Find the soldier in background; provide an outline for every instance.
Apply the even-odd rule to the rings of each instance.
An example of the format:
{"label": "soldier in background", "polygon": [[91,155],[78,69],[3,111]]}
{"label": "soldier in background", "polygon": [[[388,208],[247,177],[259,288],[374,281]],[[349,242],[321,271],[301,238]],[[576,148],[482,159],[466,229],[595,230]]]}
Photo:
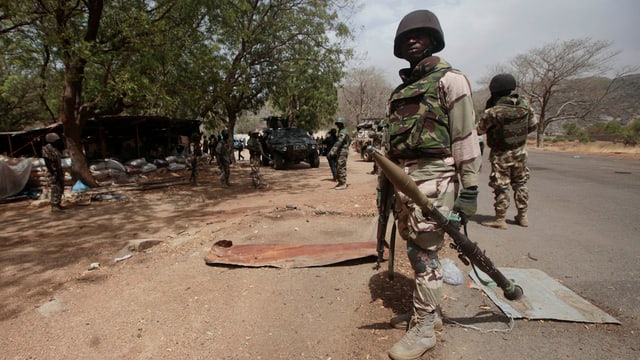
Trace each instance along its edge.
{"label": "soldier in background", "polygon": [[209,138],[209,144],[210,154],[211,156],[209,160],[209,164],[210,164],[215,160],[216,156],[216,148],[219,141],[218,137],[212,134],[211,134]]}
{"label": "soldier in background", "polygon": [[325,147],[323,155],[326,156],[332,174],[332,178],[334,182],[338,180],[337,175],[337,168],[336,159],[328,156],[331,149],[338,139],[337,136],[337,132],[336,128],[332,128],[329,133],[327,137],[324,141],[324,145]]}
{"label": "soldier in background", "polygon": [[247,143],[247,147],[249,151],[250,157],[251,175],[254,188],[260,188],[264,187],[261,177],[260,172],[260,168],[262,164],[262,157],[265,156],[263,148],[259,138],[259,129],[254,129],[249,133],[250,137]]}
{"label": "soldier in background", "polygon": [[488,145],[491,149],[489,157],[492,168],[488,185],[494,190],[494,204],[495,216],[493,220],[483,222],[482,225],[488,226],[500,229],[507,229],[506,218],[506,213],[510,203],[509,186],[513,189],[517,214],[515,218],[516,223],[524,227],[528,226],[527,214],[529,194],[527,184],[530,174],[527,164],[527,153],[525,148],[527,135],[537,129],[537,122],[532,109],[526,100],[514,92],[517,86],[515,78],[510,74],[500,74],[493,77],[489,85],[491,96],[479,121],[477,131],[481,135],[486,133]]}
{"label": "soldier in background", "polygon": [[198,168],[199,164],[199,160],[202,155],[200,140],[200,134],[196,132],[191,135],[190,149],[190,163],[191,171],[190,182],[191,186],[197,186]]}
{"label": "soldier in background", "polygon": [[61,204],[61,201],[64,190],[64,173],[61,162],[62,156],[61,150],[62,148],[62,142],[60,136],[55,133],[48,133],[45,137],[47,144],[42,148],[42,153],[48,173],[48,178],[50,193],[50,203],[52,211],[64,210]]}
{"label": "soldier in background", "polygon": [[336,143],[334,144],[329,152],[328,157],[336,160],[337,179],[338,183],[334,188],[336,190],[342,190],[347,188],[347,162],[349,151],[349,147],[351,143],[351,139],[345,127],[345,122],[343,118],[339,118],[334,122],[338,129],[338,137]]}
{"label": "soldier in background", "polygon": [[[371,146],[377,150],[381,150],[382,146],[383,135],[382,130],[382,126],[378,124],[379,125],[376,125],[374,130],[369,136],[371,139]],[[373,170],[369,173],[373,175],[378,174],[378,166],[376,162],[374,160],[373,165]]]}
{"label": "soldier in background", "polygon": [[229,140],[229,133],[226,129],[221,132],[221,138],[218,142],[216,148],[216,155],[220,172],[220,179],[222,187],[229,187],[230,185],[229,181],[230,175],[230,166],[232,154],[230,151]]}

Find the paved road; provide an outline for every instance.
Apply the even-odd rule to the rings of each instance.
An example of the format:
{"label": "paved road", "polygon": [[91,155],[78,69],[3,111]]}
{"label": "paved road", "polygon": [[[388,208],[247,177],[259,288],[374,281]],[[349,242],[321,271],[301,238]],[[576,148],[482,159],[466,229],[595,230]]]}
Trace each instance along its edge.
{"label": "paved road", "polygon": [[[637,329],[640,325],[638,317],[640,313],[640,226],[639,222],[640,204],[640,161],[530,150],[529,165],[532,174],[530,182],[530,227],[525,229],[511,223],[508,231],[499,231],[471,223],[469,236],[490,254],[494,254],[501,262],[499,266],[534,268],[542,270],[588,300],[596,304],[625,324]],[[490,167],[485,153],[478,215],[473,219],[479,222],[493,215],[493,196],[487,185]],[[513,202],[507,217],[512,219],[516,212]]]}

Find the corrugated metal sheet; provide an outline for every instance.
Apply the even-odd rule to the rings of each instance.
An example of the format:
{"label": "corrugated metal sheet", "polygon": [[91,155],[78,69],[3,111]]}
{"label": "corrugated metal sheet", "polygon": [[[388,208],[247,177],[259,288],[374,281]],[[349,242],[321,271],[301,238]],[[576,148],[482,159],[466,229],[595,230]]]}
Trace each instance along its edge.
{"label": "corrugated metal sheet", "polygon": [[[501,288],[494,286],[484,286],[472,270],[469,274],[479,288],[483,290],[500,309],[507,315],[515,319],[521,318],[534,319],[550,319],[566,321],[592,323],[609,323],[620,324],[619,321],[579,296],[571,290],[554,280],[541,270],[535,269],[502,268],[498,269],[509,279],[513,280],[516,284],[522,287],[524,294],[519,301],[510,301],[503,297]],[[481,280],[492,281],[487,275],[478,270]]]}
{"label": "corrugated metal sheet", "polygon": [[345,261],[370,257],[374,259],[377,255],[375,242],[363,242],[320,244],[256,244],[234,245],[230,240],[222,240],[213,244],[209,252],[205,257],[206,264],[211,265],[222,264],[253,267],[264,267],[295,268],[321,266],[340,263]]}

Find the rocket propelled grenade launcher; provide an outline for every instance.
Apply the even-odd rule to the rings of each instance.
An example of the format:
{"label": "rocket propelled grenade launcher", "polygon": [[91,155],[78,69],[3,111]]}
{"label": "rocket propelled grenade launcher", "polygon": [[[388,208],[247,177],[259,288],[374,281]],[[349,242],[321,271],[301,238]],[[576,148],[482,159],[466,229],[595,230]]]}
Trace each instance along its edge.
{"label": "rocket propelled grenade launcher", "polygon": [[377,150],[372,150],[373,158],[389,180],[395,187],[399,191],[411,198],[431,219],[435,220],[454,241],[456,249],[470,261],[474,265],[486,274],[503,290],[505,298],[512,301],[520,299],[523,294],[523,289],[508,279],[497,269],[493,263],[475,243],[469,240],[467,236],[459,231],[459,224],[453,222],[448,219],[436,209],[429,199],[421,192],[411,177]]}

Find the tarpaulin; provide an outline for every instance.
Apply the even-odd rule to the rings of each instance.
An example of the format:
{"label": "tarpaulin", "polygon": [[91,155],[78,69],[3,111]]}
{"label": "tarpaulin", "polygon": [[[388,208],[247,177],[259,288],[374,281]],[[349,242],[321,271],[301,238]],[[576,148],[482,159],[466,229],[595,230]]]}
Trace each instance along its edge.
{"label": "tarpaulin", "polygon": [[16,195],[25,188],[30,176],[32,165],[32,158],[28,158],[22,160],[16,164],[11,164],[4,160],[0,160],[0,199],[4,199]]}

